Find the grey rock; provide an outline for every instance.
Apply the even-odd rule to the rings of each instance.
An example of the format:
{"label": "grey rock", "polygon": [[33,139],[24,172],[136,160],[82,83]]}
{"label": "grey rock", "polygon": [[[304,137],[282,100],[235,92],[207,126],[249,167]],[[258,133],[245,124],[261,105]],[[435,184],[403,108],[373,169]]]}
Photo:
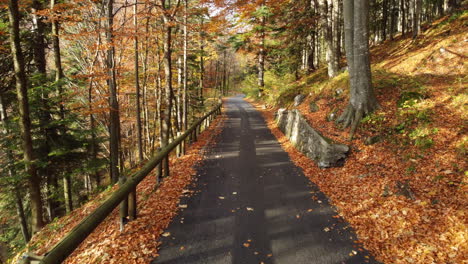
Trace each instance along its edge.
{"label": "grey rock", "polygon": [[306,97],[306,96],[301,94],[296,96],[295,95],[294,102],[294,106],[296,107],[300,105],[304,100]]}
{"label": "grey rock", "polygon": [[344,90],[340,88],[336,90],[335,91],[335,95],[337,96],[341,96],[339,95],[343,94]]}
{"label": "grey rock", "polygon": [[277,114],[277,124],[280,129],[297,149],[316,162],[320,168],[336,167],[344,165],[345,160],[349,151],[349,147],[347,145],[337,144],[325,137],[319,132],[312,128],[298,110],[292,110],[280,109]]}
{"label": "grey rock", "polygon": [[337,111],[339,110],[335,109],[327,115],[326,120],[329,122],[336,120],[337,116]]}
{"label": "grey rock", "polygon": [[311,112],[315,112],[319,111],[319,107],[318,106],[315,102],[311,101],[309,104],[309,111]]}
{"label": "grey rock", "polygon": [[381,138],[378,134],[377,136],[367,137],[365,140],[364,144],[367,145],[372,145],[377,143],[381,141]]}

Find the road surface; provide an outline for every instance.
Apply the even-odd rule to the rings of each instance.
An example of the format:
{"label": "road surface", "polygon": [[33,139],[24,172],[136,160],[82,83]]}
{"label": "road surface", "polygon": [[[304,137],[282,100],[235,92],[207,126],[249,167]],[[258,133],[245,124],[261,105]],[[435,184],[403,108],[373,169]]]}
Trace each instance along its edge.
{"label": "road surface", "polygon": [[303,264],[315,263],[319,264],[336,263],[375,263],[366,251],[361,252],[355,248],[353,242],[356,238],[349,226],[341,220],[331,217],[337,214],[326,198],[303,174],[300,168],[295,166],[267,127],[261,114],[239,96],[228,99],[225,105],[227,117],[222,131],[215,146],[198,170],[197,180],[190,189],[196,192],[190,197],[184,197],[180,202],[188,207],[180,211],[166,231],[171,234],[167,237],[161,237],[162,245],[158,256],[151,264],[180,264],[184,263],[235,264]]}

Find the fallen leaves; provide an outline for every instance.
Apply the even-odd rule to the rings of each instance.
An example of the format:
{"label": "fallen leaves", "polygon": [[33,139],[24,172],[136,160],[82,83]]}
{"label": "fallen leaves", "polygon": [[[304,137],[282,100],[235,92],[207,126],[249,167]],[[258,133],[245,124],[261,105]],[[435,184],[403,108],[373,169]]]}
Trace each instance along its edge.
{"label": "fallen leaves", "polygon": [[[220,133],[224,116],[220,116],[212,124],[212,129],[205,131],[199,136],[198,141],[191,145],[186,155],[182,157],[171,159],[171,176],[164,179],[160,184],[157,191],[153,191],[156,181],[153,172],[138,185],[137,190],[138,195],[146,197],[138,201],[138,219],[130,222],[125,226],[124,232],[120,232],[117,224],[119,215],[119,208],[115,209],[77,249],[63,263],[112,263],[145,264],[154,258],[158,256],[157,252],[159,236],[170,237],[170,232],[163,232],[177,213],[178,208],[183,209],[189,207],[185,204],[179,204],[181,197],[191,193],[187,188],[188,184],[192,181],[196,173],[194,166],[203,160],[205,147],[214,144],[214,137]],[[63,237],[105,199],[111,191],[119,187],[115,186],[100,194],[92,201],[59,220],[56,225],[62,228],[56,229],[44,228],[41,232],[35,235],[30,245],[34,245],[37,249],[35,253],[42,255]],[[179,250],[186,250],[183,245]]]}
{"label": "fallen leaves", "polygon": [[[411,175],[411,181],[419,183],[410,186],[418,196],[414,201],[398,195],[382,196],[384,188],[391,181],[395,182],[407,179],[407,168],[402,160],[404,152],[391,152],[388,143],[382,142],[377,145],[365,146],[360,140],[352,141],[358,151],[351,152],[344,167],[322,170],[315,166],[310,166],[311,160],[297,150],[277,128],[273,118],[274,110],[262,110],[258,108],[262,112],[268,125],[294,163],[303,169],[305,175],[318,186],[330,199],[340,212],[340,216],[350,223],[365,247],[380,261],[386,263],[461,263],[464,255],[459,252],[468,252],[466,217],[466,187],[464,192],[458,187],[452,187],[454,182],[464,182],[458,178],[460,174],[445,169],[453,164],[466,168],[466,162],[456,158],[457,154],[452,151],[452,156],[447,156],[448,149],[443,145],[435,145],[432,152],[425,153],[424,158],[418,158],[418,163],[410,162],[419,169]],[[346,131],[337,133],[332,123],[323,122],[325,113],[315,113],[323,115],[313,118],[314,125],[323,126],[322,132],[329,137],[331,131],[336,135],[330,137],[337,141],[345,142],[348,135]],[[438,169],[430,166],[435,159],[443,169]],[[311,197],[319,204],[324,203],[315,196]],[[331,228],[325,228],[324,232],[330,232]],[[302,109],[303,114],[307,116],[306,110]],[[366,175],[366,177],[356,177],[356,175]],[[309,104],[304,103],[304,108]]]}

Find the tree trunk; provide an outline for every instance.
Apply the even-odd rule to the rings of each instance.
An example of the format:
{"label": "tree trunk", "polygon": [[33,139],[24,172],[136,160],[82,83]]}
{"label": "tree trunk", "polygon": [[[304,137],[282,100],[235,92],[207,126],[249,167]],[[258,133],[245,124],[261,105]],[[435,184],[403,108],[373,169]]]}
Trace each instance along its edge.
{"label": "tree trunk", "polygon": [[201,18],[200,29],[200,66],[199,64],[200,70],[199,89],[199,97],[200,103],[203,107],[204,103],[203,95],[204,83],[204,70],[205,72],[204,65],[204,43],[203,30],[204,24],[203,17]]}
{"label": "tree trunk", "polygon": [[[187,26],[188,20],[188,0],[184,0],[184,24],[183,29],[184,31],[183,36],[184,40],[183,49],[183,94],[182,98],[183,104],[183,111],[182,118],[183,126],[183,130],[186,131],[188,127],[188,91],[188,67],[187,63],[188,53],[188,30]],[[185,148],[182,150],[185,151]]]}
{"label": "tree trunk", "polygon": [[406,20],[407,12],[405,4],[405,0],[401,0],[400,2],[401,16],[401,27],[402,35],[404,35],[406,31]]}
{"label": "tree trunk", "polygon": [[[96,123],[93,112],[93,108],[92,104],[93,100],[92,89],[93,85],[93,81],[91,78],[88,88],[88,104],[90,122],[91,137],[90,148],[89,152],[91,153],[91,160],[97,160],[98,153],[98,149],[97,138],[95,128],[96,130]],[[101,184],[101,180],[99,172],[96,169],[93,173],[96,183],[96,187],[99,187]]]}
{"label": "tree trunk", "polygon": [[385,41],[387,36],[388,12],[388,1],[390,0],[383,0],[382,7],[382,32],[382,41]]}
{"label": "tree trunk", "polygon": [[141,97],[140,93],[139,70],[139,56],[138,27],[137,10],[137,6],[138,0],[136,0],[134,7],[134,26],[135,30],[134,43],[134,71],[135,79],[136,101],[136,114],[137,136],[138,156],[140,164],[143,160],[143,147],[141,114]]}
{"label": "tree trunk", "polygon": [[321,29],[323,33],[325,44],[326,42],[326,59],[328,66],[328,76],[331,78],[335,77],[339,71],[338,66],[338,60],[336,52],[336,47],[334,39],[334,23],[338,23],[333,21],[333,16],[335,8],[332,0],[321,0],[319,5],[320,15],[320,19]]}
{"label": "tree trunk", "polygon": [[[114,0],[107,0],[107,21],[106,38],[108,47],[107,48],[107,57],[108,79],[109,92],[110,120],[109,128],[110,136],[109,148],[110,150],[110,174],[112,183],[117,183],[118,181],[120,185],[124,184],[126,180],[124,175],[120,173],[119,168],[123,170],[123,163],[119,167],[120,145],[120,127],[119,106],[117,96],[116,77],[114,35],[113,31],[114,15],[113,11],[114,5]],[[123,230],[123,227],[126,222],[126,218],[128,215],[128,198],[120,204],[120,229]]]}
{"label": "tree trunk", "polygon": [[262,15],[261,20],[260,45],[258,55],[258,81],[259,93],[259,97],[263,96],[265,85],[264,81],[265,61],[265,33],[266,17]]}
{"label": "tree trunk", "polygon": [[420,29],[421,15],[422,4],[421,0],[413,0],[413,23],[413,36],[414,40],[420,33],[421,27]]}
{"label": "tree trunk", "polygon": [[31,123],[29,106],[27,80],[23,55],[21,48],[19,29],[19,21],[18,0],[9,0],[9,9],[10,33],[10,45],[13,57],[18,103],[19,103],[20,121],[20,125],[22,140],[22,146],[26,171],[28,175],[28,181],[30,197],[30,201],[32,224],[32,234],[38,231],[44,226],[42,207],[42,201],[40,189],[40,178],[38,177],[37,170],[34,164],[33,149],[31,133]]}
{"label": "tree trunk", "polygon": [[[161,148],[166,147],[169,143],[171,124],[172,98],[172,63],[171,59],[172,49],[172,26],[168,23],[170,23],[169,19],[165,18],[165,38],[163,47],[164,49],[164,53],[163,60],[165,76],[165,89],[166,103],[164,111],[164,120],[162,128],[162,133]],[[167,157],[163,162],[164,176],[169,176],[169,160]]]}
{"label": "tree trunk", "polygon": [[351,125],[350,138],[352,138],[359,123],[362,118],[379,107],[378,103],[373,90],[371,80],[370,59],[368,39],[368,30],[369,0],[345,0],[344,8],[345,26],[345,39],[346,53],[350,77],[350,100],[346,109],[337,121],[343,124],[344,128]]}
{"label": "tree trunk", "polygon": [[30,241],[31,237],[30,233],[29,232],[25,213],[24,211],[23,202],[18,188],[15,188],[14,191],[15,197],[15,201],[18,218],[19,222],[20,222],[20,226],[23,237],[23,238],[26,243]]}
{"label": "tree trunk", "polygon": [[73,211],[73,207],[72,190],[72,183],[70,175],[64,175],[63,180],[64,195],[65,201],[66,210],[67,214],[72,212]]}
{"label": "tree trunk", "polygon": [[34,51],[34,63],[39,73],[46,75],[46,58],[45,49],[46,45],[44,35],[44,30],[45,26],[43,20],[38,14],[36,13],[42,9],[41,2],[38,0],[33,0],[32,3],[33,22],[34,38],[33,53]]}
{"label": "tree trunk", "polygon": [[[59,25],[58,19],[56,13],[51,23],[52,29],[52,42],[54,54],[54,62],[56,71],[55,74],[55,80],[57,81],[63,78],[64,76],[61,59],[60,47],[59,30],[60,26]],[[56,0],[51,0],[50,5],[52,10],[54,9]]]}
{"label": "tree trunk", "polygon": [[224,50],[223,57],[223,76],[222,83],[221,96],[225,96],[226,95],[227,85],[227,67],[226,56],[227,52],[228,51]]}
{"label": "tree trunk", "polygon": [[178,55],[177,60],[177,70],[178,74],[177,79],[177,94],[175,99],[176,103],[175,111],[176,115],[176,120],[178,131],[179,132],[183,130],[182,119],[182,103],[183,83],[183,57],[180,55]]}
{"label": "tree trunk", "polygon": [[[24,241],[27,243],[31,239],[29,232],[26,218],[24,210],[23,203],[20,193],[19,189],[16,185],[12,190],[14,194],[16,208],[17,212],[18,220],[19,220],[22,233]],[[4,97],[0,93],[0,120],[4,128],[2,132],[6,137],[10,133],[7,122],[8,118],[6,108],[4,101]],[[14,159],[12,151],[7,148],[6,153],[7,159],[10,164],[8,171],[9,177],[12,178],[14,177],[16,173],[13,169]]]}

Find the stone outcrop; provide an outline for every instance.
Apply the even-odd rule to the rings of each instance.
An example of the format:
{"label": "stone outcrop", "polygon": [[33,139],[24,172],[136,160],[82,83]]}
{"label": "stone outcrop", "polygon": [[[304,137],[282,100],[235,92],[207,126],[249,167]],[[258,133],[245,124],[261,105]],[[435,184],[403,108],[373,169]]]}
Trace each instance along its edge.
{"label": "stone outcrop", "polygon": [[300,94],[296,96],[295,95],[294,102],[294,106],[296,107],[300,105],[301,103],[302,105],[302,103],[306,97],[305,95]]}
{"label": "stone outcrop", "polygon": [[297,109],[292,110],[280,109],[277,114],[276,120],[280,129],[292,143],[296,148],[310,158],[316,161],[316,162],[320,168],[336,167],[344,165],[345,160],[350,148],[346,145],[334,143],[331,139],[326,138],[310,126],[307,121]]}

